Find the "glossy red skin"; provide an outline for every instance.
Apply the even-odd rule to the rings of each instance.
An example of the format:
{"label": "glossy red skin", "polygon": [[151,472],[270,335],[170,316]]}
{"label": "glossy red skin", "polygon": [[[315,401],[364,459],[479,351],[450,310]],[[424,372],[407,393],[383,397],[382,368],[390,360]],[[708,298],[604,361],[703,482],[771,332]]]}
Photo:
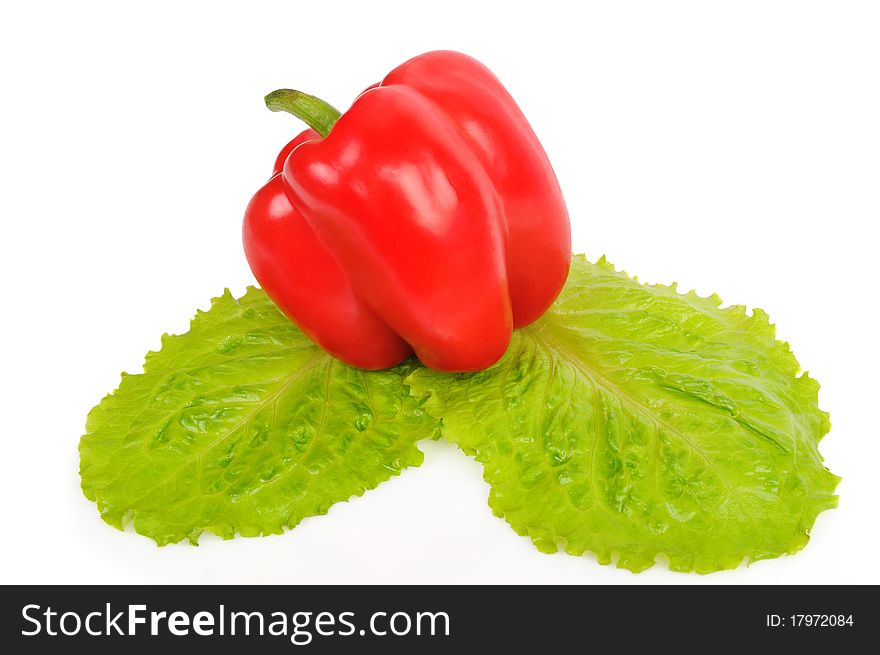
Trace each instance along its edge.
{"label": "glossy red skin", "polygon": [[488,367],[505,353],[513,327],[530,323],[547,309],[564,285],[570,260],[570,238],[567,212],[552,167],[522,113],[491,72],[471,58],[452,52],[433,52],[410,60],[361,94],[324,139],[308,130],[284,148],[275,165],[284,168],[255,196],[245,216],[244,246],[255,276],[280,308],[322,347],[348,363],[365,368],[386,368],[401,362],[412,349],[425,365],[442,371],[473,371]]}
{"label": "glossy red skin", "polygon": [[289,152],[302,142],[321,138],[312,130],[306,130],[287,145],[279,155],[272,178],[252,199],[246,211],[243,229],[243,239],[246,255],[256,278],[278,307],[324,350],[354,366],[370,369],[387,368],[407,358],[412,352],[408,345],[380,320],[354,295],[346,274],[288,199],[280,173],[280,169]]}
{"label": "glossy red skin", "polygon": [[507,271],[515,328],[525,326],[540,317],[556,299],[568,276],[571,253],[570,223],[567,208],[555,174],[543,148],[515,101],[490,70],[473,58],[458,53],[441,51],[417,56],[392,71],[382,82],[382,86],[406,85],[431,100],[445,112],[463,139],[478,156],[489,176],[501,204],[508,232],[507,249]]}

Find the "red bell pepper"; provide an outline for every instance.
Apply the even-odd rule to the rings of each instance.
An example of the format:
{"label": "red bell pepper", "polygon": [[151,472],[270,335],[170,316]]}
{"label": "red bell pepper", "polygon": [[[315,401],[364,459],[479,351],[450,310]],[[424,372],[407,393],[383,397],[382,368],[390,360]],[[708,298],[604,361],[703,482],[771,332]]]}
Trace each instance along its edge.
{"label": "red bell pepper", "polygon": [[440,50],[415,57],[392,71],[381,83],[365,90],[344,115],[319,99],[294,91],[278,90],[265,98],[270,109],[291,112],[312,126],[286,145],[278,157],[272,178],[255,196],[246,210],[243,232],[245,251],[254,275],[279,308],[322,348],[351,365],[374,370],[394,366],[414,352],[425,365],[443,371],[475,371],[491,366],[506,351],[512,329],[533,322],[553,303],[567,278],[570,261],[570,229],[566,206],[547,155],[514,100],[486,67],[464,54]]}

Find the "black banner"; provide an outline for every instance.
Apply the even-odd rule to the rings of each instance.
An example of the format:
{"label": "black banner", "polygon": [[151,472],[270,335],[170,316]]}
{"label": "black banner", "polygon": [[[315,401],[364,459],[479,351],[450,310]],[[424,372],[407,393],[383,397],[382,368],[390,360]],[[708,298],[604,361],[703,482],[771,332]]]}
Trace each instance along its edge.
{"label": "black banner", "polygon": [[507,648],[512,652],[549,652],[572,647],[585,651],[618,645],[622,653],[642,644],[678,652],[708,652],[718,647],[771,648],[800,645],[842,647],[871,643],[878,634],[878,606],[875,587],[637,586],[517,587],[283,587],[279,586],[123,587],[54,587],[24,586],[3,588],[2,641],[6,653],[36,648],[36,652],[59,652],[72,646],[87,648],[89,653],[115,652],[134,643],[161,648],[163,653],[192,652],[193,646],[215,647],[221,642],[272,653],[291,652],[337,653],[380,648],[385,652],[440,653],[467,646],[469,653],[487,644],[493,654]]}

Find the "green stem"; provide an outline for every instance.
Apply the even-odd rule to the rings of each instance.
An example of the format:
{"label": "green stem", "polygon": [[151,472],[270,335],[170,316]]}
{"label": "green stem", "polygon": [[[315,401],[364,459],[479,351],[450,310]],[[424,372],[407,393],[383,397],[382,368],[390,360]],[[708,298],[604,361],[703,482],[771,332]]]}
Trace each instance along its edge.
{"label": "green stem", "polygon": [[280,89],[272,92],[265,97],[266,106],[272,111],[284,111],[292,114],[306,123],[323,137],[327,136],[334,125],[341,115],[339,111],[324,101],[314,96],[290,89]]}

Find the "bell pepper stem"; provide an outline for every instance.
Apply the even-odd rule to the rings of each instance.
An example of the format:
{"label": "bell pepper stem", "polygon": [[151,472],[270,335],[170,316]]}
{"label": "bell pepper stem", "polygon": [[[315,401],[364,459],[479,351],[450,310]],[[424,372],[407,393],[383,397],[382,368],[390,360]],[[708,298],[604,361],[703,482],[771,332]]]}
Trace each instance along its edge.
{"label": "bell pepper stem", "polygon": [[272,111],[284,111],[292,114],[303,121],[323,137],[327,136],[341,115],[339,111],[329,104],[314,96],[299,91],[288,89],[278,89],[265,96],[266,106]]}

